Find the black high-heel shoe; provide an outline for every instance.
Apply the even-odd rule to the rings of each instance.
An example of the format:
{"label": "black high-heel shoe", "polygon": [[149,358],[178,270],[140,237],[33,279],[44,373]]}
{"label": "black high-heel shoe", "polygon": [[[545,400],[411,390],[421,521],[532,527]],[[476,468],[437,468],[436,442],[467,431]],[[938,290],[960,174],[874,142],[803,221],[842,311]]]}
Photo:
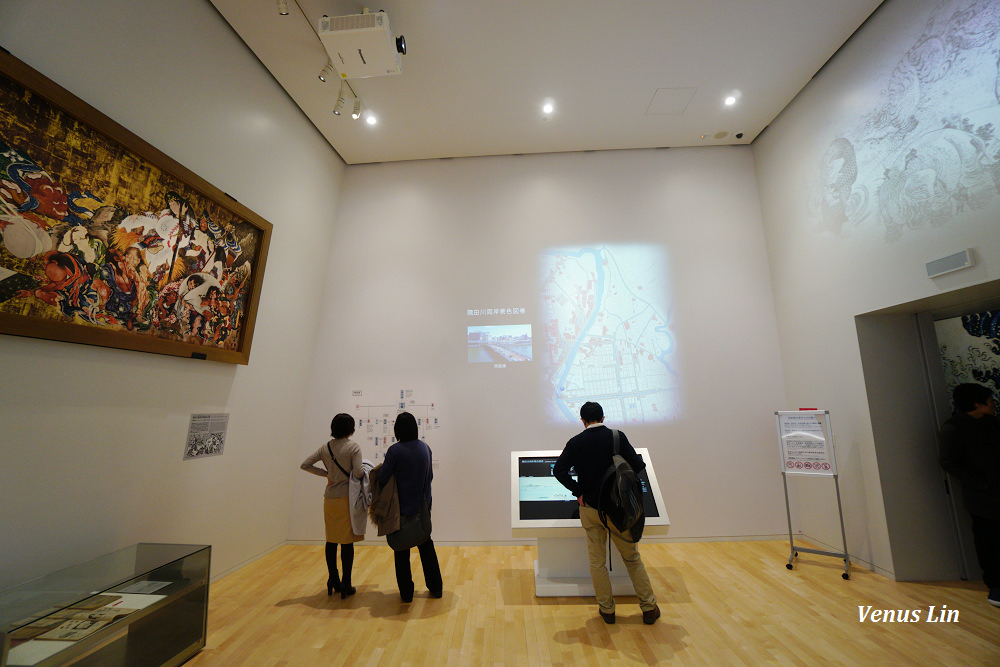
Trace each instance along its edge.
{"label": "black high-heel shoe", "polygon": [[327,584],[327,593],[330,597],[334,591],[340,592],[342,589],[342,585],[338,575],[334,578],[328,579]]}
{"label": "black high-heel shoe", "polygon": [[340,590],[341,595],[341,599],[345,599],[350,596],[356,593],[356,588],[352,586],[349,579],[345,579],[342,586]]}

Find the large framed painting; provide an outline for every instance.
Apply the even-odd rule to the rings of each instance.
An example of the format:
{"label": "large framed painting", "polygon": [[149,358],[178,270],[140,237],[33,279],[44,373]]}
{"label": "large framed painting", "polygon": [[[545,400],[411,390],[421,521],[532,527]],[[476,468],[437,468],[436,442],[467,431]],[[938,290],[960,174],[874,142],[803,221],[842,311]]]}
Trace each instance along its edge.
{"label": "large framed painting", "polygon": [[0,333],[233,363],[249,364],[252,336],[272,226],[240,203],[6,52],[0,51]]}

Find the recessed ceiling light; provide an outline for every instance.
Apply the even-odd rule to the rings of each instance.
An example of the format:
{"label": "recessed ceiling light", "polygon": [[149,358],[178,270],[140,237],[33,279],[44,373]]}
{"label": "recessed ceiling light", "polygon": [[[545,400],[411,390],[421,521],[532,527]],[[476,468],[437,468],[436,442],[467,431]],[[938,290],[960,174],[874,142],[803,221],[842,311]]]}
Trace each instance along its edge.
{"label": "recessed ceiling light", "polygon": [[366,120],[367,124],[371,125],[375,125],[377,123],[377,119],[373,114],[369,113],[366,117]]}
{"label": "recessed ceiling light", "polygon": [[735,96],[728,96],[725,100],[725,105],[730,106],[734,105],[737,101]]}
{"label": "recessed ceiling light", "polygon": [[548,114],[553,113],[554,109],[554,105],[552,101],[547,101],[543,103],[542,109],[543,113]]}

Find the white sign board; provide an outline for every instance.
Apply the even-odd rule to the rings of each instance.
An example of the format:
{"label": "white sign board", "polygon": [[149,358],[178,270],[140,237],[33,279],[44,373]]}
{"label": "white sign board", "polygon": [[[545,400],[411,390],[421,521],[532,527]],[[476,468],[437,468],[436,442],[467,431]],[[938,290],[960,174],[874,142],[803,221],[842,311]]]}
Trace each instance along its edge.
{"label": "white sign board", "polygon": [[775,412],[781,457],[781,471],[788,474],[833,476],[837,474],[829,411],[809,410],[807,411],[781,411]]}

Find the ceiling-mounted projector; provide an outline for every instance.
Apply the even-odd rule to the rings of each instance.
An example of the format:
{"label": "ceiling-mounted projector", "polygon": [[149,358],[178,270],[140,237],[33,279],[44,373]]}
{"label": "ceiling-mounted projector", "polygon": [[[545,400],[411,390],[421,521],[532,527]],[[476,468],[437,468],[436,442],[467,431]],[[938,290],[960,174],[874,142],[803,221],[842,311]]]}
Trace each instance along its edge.
{"label": "ceiling-mounted projector", "polygon": [[336,17],[323,16],[319,23],[319,36],[335,68],[343,79],[351,79],[401,74],[401,55],[406,53],[405,41],[403,37],[394,38],[390,28],[387,14],[381,11],[374,13],[365,13]]}

